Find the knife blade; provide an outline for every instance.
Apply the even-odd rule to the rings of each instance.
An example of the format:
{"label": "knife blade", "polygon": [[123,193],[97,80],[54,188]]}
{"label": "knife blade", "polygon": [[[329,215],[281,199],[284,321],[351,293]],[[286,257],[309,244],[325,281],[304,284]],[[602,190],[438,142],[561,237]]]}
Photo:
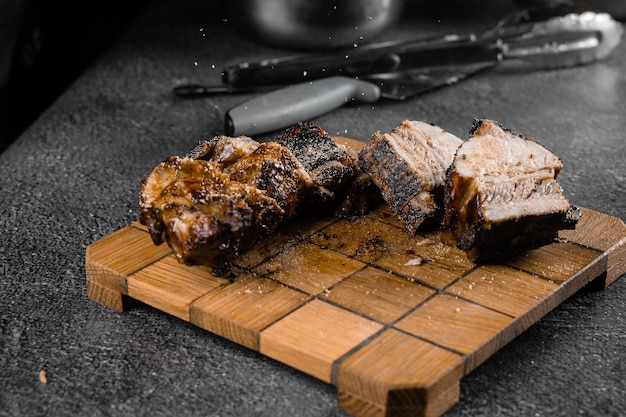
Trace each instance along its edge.
{"label": "knife blade", "polygon": [[231,136],[246,135],[250,136],[266,133],[290,126],[300,121],[312,119],[351,102],[374,103],[381,98],[400,100],[438,88],[452,84],[479,72],[491,68],[494,64],[489,62],[465,66],[432,68],[427,70],[385,73],[362,77],[335,76],[298,84],[278,89],[258,96],[232,108],[225,113],[224,133]]}

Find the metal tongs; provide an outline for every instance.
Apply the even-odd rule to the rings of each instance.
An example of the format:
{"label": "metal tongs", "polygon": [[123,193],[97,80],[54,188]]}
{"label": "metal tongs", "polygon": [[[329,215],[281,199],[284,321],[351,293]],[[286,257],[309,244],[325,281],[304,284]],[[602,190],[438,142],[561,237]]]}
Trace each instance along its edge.
{"label": "metal tongs", "polygon": [[397,41],[361,46],[352,50],[325,54],[311,54],[271,59],[250,63],[243,63],[225,68],[223,75],[224,85],[235,88],[255,88],[272,85],[289,84],[338,75],[357,77],[370,74],[392,73],[446,66],[450,67],[489,62],[494,64],[506,61],[524,62],[540,68],[555,68],[587,63],[599,59],[604,59],[620,42],[622,26],[606,13],[598,13],[564,4],[525,9],[512,13],[499,21],[493,28],[480,33],[454,34],[432,39],[409,41]]}
{"label": "metal tongs", "polygon": [[177,86],[174,91],[178,96],[193,97],[224,93],[262,91],[288,85],[284,88],[264,94],[231,109],[226,114],[225,134],[240,134],[253,135],[280,129],[297,122],[318,116],[350,101],[374,102],[382,97],[399,100],[456,82],[480,71],[502,65],[520,65],[530,69],[542,69],[566,67],[588,63],[606,58],[620,42],[623,30],[622,25],[606,13],[598,13],[564,4],[519,10],[501,20],[491,29],[479,33],[457,34],[422,40],[384,42],[326,54],[304,54],[235,65],[225,68],[221,86],[207,87],[196,85]]}

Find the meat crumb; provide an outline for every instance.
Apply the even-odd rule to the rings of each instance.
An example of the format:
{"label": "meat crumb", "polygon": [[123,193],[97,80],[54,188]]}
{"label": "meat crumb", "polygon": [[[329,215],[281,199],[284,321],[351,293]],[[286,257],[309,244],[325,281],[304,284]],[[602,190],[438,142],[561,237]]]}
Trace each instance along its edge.
{"label": "meat crumb", "polygon": [[418,256],[418,257],[411,259],[404,264],[404,266],[417,266],[425,264],[427,262],[435,262],[435,259],[432,258],[427,256]]}
{"label": "meat crumb", "polygon": [[405,263],[405,266],[418,266],[423,264],[424,263],[424,259],[422,257],[418,257],[413,259],[412,259]]}

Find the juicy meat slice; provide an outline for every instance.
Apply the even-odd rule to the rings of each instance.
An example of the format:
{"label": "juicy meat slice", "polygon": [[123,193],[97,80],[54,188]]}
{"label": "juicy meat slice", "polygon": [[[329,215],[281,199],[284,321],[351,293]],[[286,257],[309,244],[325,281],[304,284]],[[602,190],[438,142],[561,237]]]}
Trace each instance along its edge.
{"label": "juicy meat slice", "polygon": [[258,142],[246,136],[231,137],[220,135],[208,140],[199,142],[185,157],[195,159],[199,159],[218,162],[222,168],[227,167],[246,155],[250,154],[259,146]]}
{"label": "juicy meat slice", "polygon": [[304,167],[289,149],[275,142],[267,142],[260,145],[252,152],[242,157],[226,169],[232,180],[247,184],[265,191],[268,196],[275,199],[280,207],[284,210],[284,215],[287,219],[293,216],[298,206],[316,187],[311,178]]}
{"label": "juicy meat slice", "polygon": [[462,140],[441,128],[421,121],[405,121],[400,122],[392,131],[385,133],[376,132],[359,153],[359,163],[362,170],[369,174],[393,212],[401,218],[407,231],[414,235],[424,226],[438,223],[443,213],[443,186],[447,171]]}
{"label": "juicy meat slice", "polygon": [[311,203],[322,204],[333,201],[336,193],[346,186],[355,173],[356,163],[343,148],[333,141],[327,133],[313,122],[308,121],[299,123],[287,129],[278,136],[276,142],[288,148],[302,164],[318,188],[310,197]]}
{"label": "juicy meat slice", "polygon": [[198,263],[212,265],[214,275],[221,275],[228,267],[232,259],[277,228],[284,214],[277,202],[255,187],[230,180],[216,162],[189,158],[181,158],[173,156],[161,163],[142,181],[139,194],[140,222],[146,225],[155,244],[162,244],[164,237],[178,261],[191,264]]}
{"label": "juicy meat slice", "polygon": [[496,259],[523,250],[547,244],[555,239],[560,229],[573,228],[580,216],[580,211],[568,203],[556,178],[563,167],[561,159],[537,142],[502,127],[493,120],[476,120],[470,132],[470,138],[459,147],[449,172],[445,188],[445,210],[444,225],[450,228],[460,248],[466,250],[474,260]]}

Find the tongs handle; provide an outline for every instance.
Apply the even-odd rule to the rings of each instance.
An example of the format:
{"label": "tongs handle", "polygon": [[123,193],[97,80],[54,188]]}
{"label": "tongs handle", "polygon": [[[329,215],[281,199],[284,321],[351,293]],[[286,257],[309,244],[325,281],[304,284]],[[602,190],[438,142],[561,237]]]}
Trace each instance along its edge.
{"label": "tongs handle", "polygon": [[612,18],[609,14],[588,11],[577,13],[571,13],[534,23],[531,32],[499,40],[499,46],[503,59],[542,69],[565,67],[589,63],[607,58],[614,49],[621,41],[623,30],[622,24]]}
{"label": "tongs handle", "polygon": [[399,57],[392,51],[363,51],[359,50],[335,54],[304,54],[266,60],[250,63],[245,63],[226,67],[223,72],[223,83],[236,88],[293,84],[337,75],[356,76],[363,74],[386,72],[394,71],[399,66]]}
{"label": "tongs handle", "polygon": [[447,49],[455,46],[466,47],[475,40],[473,35],[450,35],[442,37],[413,41],[394,41],[362,46],[354,49],[337,51],[326,53],[308,53],[270,59],[254,62],[246,62],[225,67],[222,74],[223,84],[238,88],[246,88],[264,86],[273,86],[291,84],[335,76],[351,76],[356,77],[370,74],[387,73],[409,69],[407,65],[414,65],[415,58],[408,60],[402,55],[408,52],[413,55],[422,52],[426,54],[424,58],[429,59],[429,51],[434,51],[434,55],[443,52],[450,56],[455,53],[453,49]]}

